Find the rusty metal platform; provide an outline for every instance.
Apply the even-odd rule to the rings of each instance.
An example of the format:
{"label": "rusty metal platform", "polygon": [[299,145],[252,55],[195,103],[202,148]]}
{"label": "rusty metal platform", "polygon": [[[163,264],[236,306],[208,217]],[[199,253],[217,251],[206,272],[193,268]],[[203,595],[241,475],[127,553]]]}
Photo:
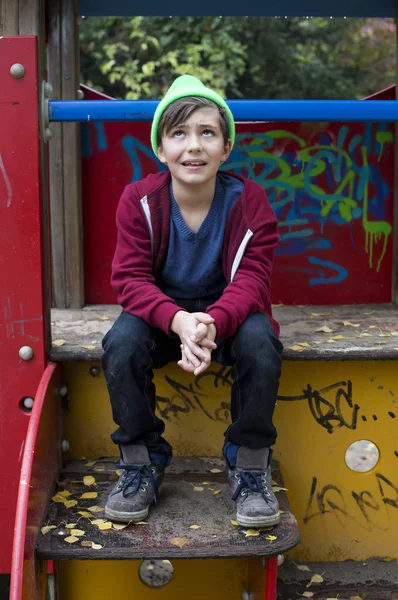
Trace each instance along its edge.
{"label": "rusty metal platform", "polygon": [[[160,495],[159,503],[152,508],[144,525],[131,524],[122,530],[109,529],[101,530],[92,521],[105,518],[103,510],[108,494],[118,477],[116,473],[118,459],[107,458],[94,464],[85,460],[68,463],[61,474],[56,492],[69,491],[68,501],[78,501],[69,508],[62,502],[51,502],[44,525],[54,525],[54,529],[38,536],[37,556],[44,559],[105,559],[214,558],[268,556],[284,553],[299,543],[299,533],[295,517],[291,514],[286,491],[276,491],[282,513],[280,524],[268,530],[261,530],[257,537],[246,537],[247,530],[231,523],[235,518],[234,506],[228,486],[223,462],[220,458],[175,457],[167,471]],[[64,539],[72,534],[66,525],[74,523],[76,529],[84,532],[75,543],[70,544]],[[276,462],[273,466],[273,479],[276,486],[283,487]],[[83,478],[90,475],[95,478],[95,484],[88,486],[83,484]],[[98,494],[97,498],[80,499],[85,492],[93,492]],[[89,513],[93,506],[97,508],[91,519],[78,513]],[[102,546],[98,549],[87,546],[87,541]],[[176,538],[181,547],[174,545]],[[191,530],[192,525],[200,527]]]}

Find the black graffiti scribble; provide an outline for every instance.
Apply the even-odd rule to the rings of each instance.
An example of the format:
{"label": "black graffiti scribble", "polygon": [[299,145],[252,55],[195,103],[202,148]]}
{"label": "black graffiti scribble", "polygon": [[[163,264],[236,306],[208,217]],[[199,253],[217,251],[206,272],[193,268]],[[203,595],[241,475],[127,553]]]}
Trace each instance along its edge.
{"label": "black graffiti scribble", "polygon": [[[166,375],[165,380],[173,389],[176,393],[170,398],[156,396],[156,402],[159,413],[164,420],[169,420],[173,417],[179,419],[179,413],[188,413],[199,408],[211,421],[220,421],[228,424],[230,417],[230,401],[221,401],[220,405],[211,411],[206,408],[203,401],[208,398],[208,394],[202,393],[200,383],[206,374],[206,372],[196,377],[195,381],[187,386],[173,379]],[[214,387],[221,385],[230,387],[233,384],[230,378],[231,370],[224,367],[217,371],[209,371],[206,376],[212,378]]]}
{"label": "black graffiti scribble", "polygon": [[[303,391],[303,395],[297,396],[278,396],[277,400],[284,401],[290,401],[307,400],[311,412],[316,422],[326,429],[329,433],[333,433],[334,430],[341,427],[346,427],[355,431],[357,424],[358,411],[360,410],[359,404],[353,404],[352,391],[352,383],[349,379],[347,382],[341,381],[318,390],[313,389],[309,383]],[[325,394],[336,390],[335,394],[334,403],[324,398]],[[344,415],[343,411],[349,415],[346,419]],[[345,391],[344,387],[348,388]]]}
{"label": "black graffiti scribble", "polygon": [[[342,526],[346,524],[346,519],[350,519],[362,528],[370,531],[374,528],[384,531],[389,530],[389,525],[383,526],[375,522],[374,517],[382,511],[383,504],[398,509],[398,487],[393,483],[384,475],[380,473],[374,473],[378,488],[378,493],[377,498],[368,490],[364,490],[359,493],[353,490],[350,493],[360,514],[350,514],[344,494],[337,486],[330,484],[324,486],[318,490],[318,479],[313,476],[309,499],[303,519],[305,525],[313,518],[322,516],[328,513],[333,513]],[[363,517],[363,520],[358,520],[358,517]]]}

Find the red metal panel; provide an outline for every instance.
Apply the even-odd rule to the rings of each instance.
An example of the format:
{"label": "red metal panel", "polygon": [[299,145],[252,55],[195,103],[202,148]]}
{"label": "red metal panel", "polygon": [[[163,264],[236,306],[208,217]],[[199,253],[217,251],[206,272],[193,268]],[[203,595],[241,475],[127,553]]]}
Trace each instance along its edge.
{"label": "red metal panel", "polygon": [[[324,304],[379,303],[391,301],[393,196],[393,124],[315,123],[239,123],[237,127],[237,140],[229,162],[231,169],[249,176],[265,187],[280,223],[281,243],[276,256],[273,280],[273,302],[288,304]],[[109,285],[111,263],[116,241],[115,212],[118,200],[125,185],[161,168],[149,147],[150,123],[94,123],[83,125],[83,189],[85,276],[86,303],[115,303],[116,299]],[[86,98],[95,99],[104,96],[85,88]],[[390,97],[393,90],[387,89],[379,93],[382,98]]]}
{"label": "red metal panel", "polygon": [[[13,528],[19,477],[25,437],[30,416],[20,409],[20,400],[26,396],[34,396],[45,366],[43,303],[42,245],[40,203],[40,185],[37,38],[33,36],[12,38],[0,37],[0,280],[0,455],[2,459],[0,469],[0,527],[1,535],[0,572],[10,572]],[[20,62],[25,68],[25,76],[21,79],[14,79],[10,74],[10,66]],[[34,349],[34,358],[28,362],[22,361],[18,354],[19,349],[26,345]]]}
{"label": "red metal panel", "polygon": [[62,408],[59,394],[60,380],[60,368],[55,364],[50,364],[46,369],[38,387],[26,437],[20,474],[13,543],[10,594],[10,600],[41,600],[47,574],[46,565],[35,559],[34,551],[39,527],[41,526],[46,513],[48,500],[61,467]]}

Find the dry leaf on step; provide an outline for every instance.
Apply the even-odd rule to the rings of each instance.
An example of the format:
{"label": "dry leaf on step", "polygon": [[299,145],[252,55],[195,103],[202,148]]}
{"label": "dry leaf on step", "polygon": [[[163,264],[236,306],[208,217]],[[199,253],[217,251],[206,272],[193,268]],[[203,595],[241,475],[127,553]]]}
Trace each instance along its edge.
{"label": "dry leaf on step", "polygon": [[190,529],[197,530],[201,528],[201,526],[197,525],[194,524],[194,525],[189,526]]}
{"label": "dry leaf on step", "polygon": [[54,340],[52,343],[53,346],[59,347],[65,344],[66,342],[66,340],[62,339],[56,339],[58,340]]}
{"label": "dry leaf on step", "polygon": [[83,482],[85,486],[90,486],[95,484],[96,482],[95,478],[92,476],[86,476],[83,478]]}
{"label": "dry leaf on step", "polygon": [[306,565],[295,565],[298,570],[303,571],[310,571],[309,567]]}
{"label": "dry leaf on step", "polygon": [[69,536],[64,538],[64,541],[70,544],[72,544],[80,540],[79,539],[79,538],[75,536]]}
{"label": "dry leaf on step", "polygon": [[49,525],[41,528],[41,532],[44,536],[46,534],[51,530],[56,528],[56,526],[54,525]]}
{"label": "dry leaf on step", "polygon": [[259,530],[253,529],[248,529],[246,532],[245,538],[246,537],[256,537],[260,535],[260,534]]}
{"label": "dry leaf on step", "polygon": [[188,543],[188,539],[184,537],[181,538],[177,537],[178,538],[174,538],[170,539],[170,543],[180,548],[182,548]]}
{"label": "dry leaf on step", "polygon": [[318,574],[314,574],[316,575],[313,575],[308,585],[306,586],[308,587],[313,584],[317,583],[321,583],[324,581],[322,576]]}
{"label": "dry leaf on step", "polygon": [[98,494],[97,492],[85,492],[87,493],[83,493],[80,497],[80,499],[92,499],[97,498]]}
{"label": "dry leaf on step", "polygon": [[67,500],[64,502],[64,506],[68,509],[73,507],[77,505],[77,501],[75,500]]}
{"label": "dry leaf on step", "polygon": [[326,325],[323,326],[315,330],[316,332],[320,332],[329,333],[333,332],[333,329],[332,329]]}

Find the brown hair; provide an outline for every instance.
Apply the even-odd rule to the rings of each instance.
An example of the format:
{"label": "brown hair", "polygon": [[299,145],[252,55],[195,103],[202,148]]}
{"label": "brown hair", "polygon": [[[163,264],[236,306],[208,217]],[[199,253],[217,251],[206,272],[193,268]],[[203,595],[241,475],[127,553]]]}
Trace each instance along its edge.
{"label": "brown hair", "polygon": [[160,147],[163,135],[166,135],[172,129],[178,125],[185,122],[197,109],[206,107],[218,109],[220,118],[220,125],[225,144],[227,144],[229,137],[229,131],[227,118],[225,110],[212,101],[203,97],[196,96],[194,97],[187,97],[181,98],[173,102],[166,108],[161,117],[159,123],[157,135],[157,142]]}

